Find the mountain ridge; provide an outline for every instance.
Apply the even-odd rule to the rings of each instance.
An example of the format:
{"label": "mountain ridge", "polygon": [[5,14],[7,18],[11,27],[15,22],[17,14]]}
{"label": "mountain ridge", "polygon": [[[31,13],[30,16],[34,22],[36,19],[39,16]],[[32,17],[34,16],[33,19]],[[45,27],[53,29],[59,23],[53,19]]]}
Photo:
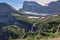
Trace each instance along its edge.
{"label": "mountain ridge", "polygon": [[29,2],[31,1],[24,1],[23,6],[21,10],[21,11],[26,12],[24,11],[31,12],[35,12],[41,14],[45,13],[48,14],[56,13],[60,13],[60,9],[59,11],[60,7],[59,3],[60,5],[60,0],[56,1],[58,2],[52,2],[48,4],[50,6],[42,6],[36,2],[34,1]]}

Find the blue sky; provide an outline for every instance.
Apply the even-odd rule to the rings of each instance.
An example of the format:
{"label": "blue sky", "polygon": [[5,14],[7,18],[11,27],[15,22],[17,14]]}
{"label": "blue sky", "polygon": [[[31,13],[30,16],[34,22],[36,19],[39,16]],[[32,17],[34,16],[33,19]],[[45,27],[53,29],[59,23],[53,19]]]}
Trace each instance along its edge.
{"label": "blue sky", "polygon": [[21,8],[24,1],[35,1],[40,4],[44,5],[52,1],[58,1],[56,0],[0,0],[0,3],[5,3],[3,2],[7,3],[12,6],[16,9],[19,10],[17,9]]}
{"label": "blue sky", "polygon": [[3,2],[7,3],[17,9],[21,8],[21,5],[24,3],[22,2],[26,0],[0,0],[0,3],[5,3]]}

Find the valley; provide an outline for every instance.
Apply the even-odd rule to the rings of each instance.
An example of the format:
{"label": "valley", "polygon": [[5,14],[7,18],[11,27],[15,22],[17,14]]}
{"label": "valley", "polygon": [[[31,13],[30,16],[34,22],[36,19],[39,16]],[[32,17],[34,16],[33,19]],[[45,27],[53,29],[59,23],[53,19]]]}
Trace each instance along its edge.
{"label": "valley", "polygon": [[[60,5],[58,7],[59,2],[60,3],[60,1],[58,0],[57,2],[53,2],[49,4],[50,5],[45,7],[40,5],[35,2],[31,2],[25,1],[24,3],[26,4],[24,4],[22,9],[18,10],[17,10],[13,7],[6,3],[0,3],[0,40],[56,40],[56,39],[60,40]],[[29,5],[26,3],[31,3],[35,5]],[[57,6],[54,8],[52,7],[56,5],[57,3]]]}

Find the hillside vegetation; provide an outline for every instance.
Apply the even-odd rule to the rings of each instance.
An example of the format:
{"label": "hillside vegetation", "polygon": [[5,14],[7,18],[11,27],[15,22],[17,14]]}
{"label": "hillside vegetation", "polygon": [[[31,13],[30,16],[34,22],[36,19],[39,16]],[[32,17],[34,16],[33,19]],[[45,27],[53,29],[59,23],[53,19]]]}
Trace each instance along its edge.
{"label": "hillside vegetation", "polygon": [[[28,18],[28,16],[16,16],[15,15],[16,19],[28,22],[29,23],[33,24],[32,27],[34,26],[38,29],[36,31],[32,32],[26,32],[22,29],[25,29],[19,26],[15,27],[13,25],[11,26],[12,25],[8,26],[10,25],[3,27],[3,31],[5,32],[7,28],[8,29],[9,27],[9,31],[14,33],[18,35],[20,35],[15,39],[28,40],[47,40],[49,38],[59,37],[60,35],[60,14],[57,15],[59,16],[52,16],[54,15],[48,16],[45,18],[41,18],[37,19],[31,18],[33,19]],[[29,27],[29,26],[28,25],[28,27]]]}

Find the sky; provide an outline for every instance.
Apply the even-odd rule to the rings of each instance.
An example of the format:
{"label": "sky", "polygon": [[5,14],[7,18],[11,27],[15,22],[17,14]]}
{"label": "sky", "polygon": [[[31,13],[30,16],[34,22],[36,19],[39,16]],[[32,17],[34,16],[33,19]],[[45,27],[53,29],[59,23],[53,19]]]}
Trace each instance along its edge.
{"label": "sky", "polygon": [[41,5],[43,6],[47,6],[45,5],[53,1],[59,1],[57,0],[0,0],[0,3],[6,3],[12,6],[16,9],[19,10],[17,9],[22,8],[23,2],[26,1],[35,1]]}

